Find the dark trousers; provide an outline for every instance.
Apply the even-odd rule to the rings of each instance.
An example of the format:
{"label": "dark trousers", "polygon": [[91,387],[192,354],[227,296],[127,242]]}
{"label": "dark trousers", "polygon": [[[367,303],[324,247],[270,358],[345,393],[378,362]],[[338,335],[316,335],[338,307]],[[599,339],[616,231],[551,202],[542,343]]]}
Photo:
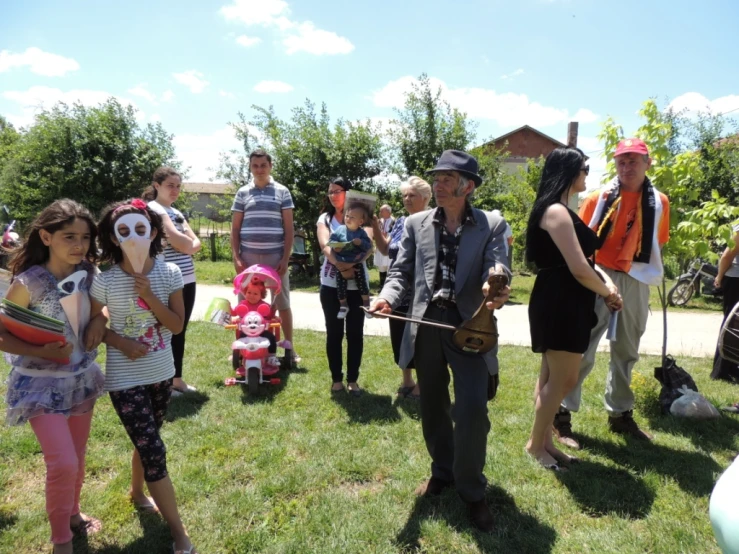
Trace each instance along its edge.
{"label": "dark trousers", "polygon": [[196,290],[196,283],[184,284],[183,292],[185,311],[185,318],[182,332],[176,335],[172,335],[171,344],[175,368],[175,378],[181,378],[182,374],[185,345],[185,337],[187,326],[191,316],[195,302]]}
{"label": "dark trousers", "polygon": [[[739,366],[735,363],[726,360],[721,357],[717,346],[714,358],[713,369],[711,375],[711,379],[719,379],[734,382],[739,382]],[[739,277],[724,277],[722,281],[724,322],[736,304],[739,300]]]}
{"label": "dark trousers", "polygon": [[339,383],[343,381],[343,374],[342,345],[345,332],[347,340],[347,382],[352,383],[358,380],[363,350],[363,328],[365,315],[362,309],[363,302],[359,290],[347,290],[347,302],[349,309],[346,319],[338,319],[337,315],[339,311],[340,305],[336,289],[328,286],[322,286],[320,290],[320,299],[325,318],[326,332],[326,353],[332,377],[334,383]]}
{"label": "dark trousers", "polygon": [[163,424],[171,394],[172,379],[164,381],[148,385],[144,385],[118,391],[109,391],[111,402],[134,446],[139,453],[144,472],[144,478],[146,482],[155,482],[167,477],[166,448],[159,433]]}
{"label": "dark trousers", "polygon": [[[395,363],[399,366],[399,358],[403,335],[405,331],[406,322],[400,320],[388,318],[391,342]],[[410,306],[404,305],[406,306],[400,306],[393,311],[394,315],[406,316]],[[401,369],[411,369],[415,368],[414,359],[411,359],[407,367]]]}
{"label": "dark trousers", "polygon": [[[433,476],[446,481],[454,481],[458,492],[464,501],[471,502],[483,500],[487,481],[483,473],[485,465],[487,438],[490,428],[487,407],[487,395],[489,376],[487,365],[482,356],[464,352],[452,344],[452,331],[424,325],[419,325],[415,345],[415,360],[418,367],[417,378],[421,394],[420,406],[423,433],[427,448],[432,459],[431,470]],[[443,309],[431,304],[423,317],[457,326],[461,323],[462,319],[456,308]],[[452,409],[449,392],[450,373],[447,366],[451,366],[455,398],[455,403]]]}

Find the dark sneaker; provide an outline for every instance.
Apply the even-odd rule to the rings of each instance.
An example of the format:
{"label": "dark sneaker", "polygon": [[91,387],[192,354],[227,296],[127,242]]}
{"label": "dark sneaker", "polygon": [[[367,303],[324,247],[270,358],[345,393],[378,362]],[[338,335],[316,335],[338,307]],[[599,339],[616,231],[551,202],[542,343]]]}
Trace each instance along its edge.
{"label": "dark sneaker", "polygon": [[435,477],[431,477],[429,480],[425,481],[414,491],[417,496],[439,496],[443,491],[445,489],[453,486],[453,482],[448,481]]}
{"label": "dark sneaker", "polygon": [[581,446],[573,434],[571,423],[571,412],[564,408],[560,408],[554,419],[553,426],[553,433],[559,442],[564,445],[576,450],[580,450]]}
{"label": "dark sneaker", "polygon": [[630,410],[622,413],[620,416],[609,416],[609,427],[611,431],[619,434],[628,435],[640,440],[650,441],[653,440],[653,436],[649,433],[639,428],[633,417],[633,411]]}
{"label": "dark sneaker", "polygon": [[485,499],[475,502],[467,502],[468,514],[473,525],[482,532],[489,533],[493,532],[495,527],[495,521]]}

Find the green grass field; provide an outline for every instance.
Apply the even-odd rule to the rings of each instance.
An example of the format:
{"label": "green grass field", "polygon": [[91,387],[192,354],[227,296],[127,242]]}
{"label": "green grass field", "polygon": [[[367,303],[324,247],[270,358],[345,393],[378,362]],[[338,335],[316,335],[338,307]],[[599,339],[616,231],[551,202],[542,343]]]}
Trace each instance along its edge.
{"label": "green grass field", "polygon": [[[415,499],[413,490],[429,473],[429,459],[422,440],[417,403],[394,397],[399,380],[387,338],[367,337],[360,383],[367,393],[361,398],[331,397],[322,333],[298,332],[295,340],[304,360],[300,369],[283,376],[283,383],[255,397],[222,383],[230,373],[227,359],[231,333],[198,321],[188,331],[185,377],[199,389],[195,395],[173,399],[163,433],[168,450],[168,466],[178,494],[182,516],[201,553],[449,553],[500,552],[514,554],[561,553],[718,553],[707,516],[708,498],[716,479],[739,449],[739,420],[730,416],[709,422],[679,421],[659,415],[656,405],[657,383],[650,376],[657,359],[644,357],[636,367],[637,417],[657,434],[654,444],[633,443],[608,432],[601,399],[607,359],[603,355],[585,387],[584,408],[573,420],[584,445],[580,464],[564,475],[545,471],[522,452],[533,417],[531,397],[539,359],[526,348],[501,348],[501,387],[490,407],[491,424],[486,472],[490,483],[487,498],[498,520],[494,535],[482,535],[468,524],[464,505],[451,490],[437,500]],[[103,532],[75,543],[75,553],[170,553],[169,531],[158,516],[137,514],[127,500],[131,446],[106,396],[97,405],[89,447],[87,481],[82,493],[83,510],[103,520]],[[50,552],[44,504],[44,466],[35,437],[27,426],[0,429],[0,553]],[[720,406],[737,400],[737,388],[708,380],[709,360],[680,359],[707,397]]]}

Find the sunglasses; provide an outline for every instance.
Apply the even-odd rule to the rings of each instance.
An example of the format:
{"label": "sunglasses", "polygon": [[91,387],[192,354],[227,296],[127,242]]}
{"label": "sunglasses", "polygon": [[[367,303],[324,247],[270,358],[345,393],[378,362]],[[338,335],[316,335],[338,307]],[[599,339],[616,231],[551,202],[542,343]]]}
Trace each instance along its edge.
{"label": "sunglasses", "polygon": [[327,193],[329,197],[330,196],[334,196],[342,194],[346,192],[345,190],[333,190],[335,191],[330,191]]}
{"label": "sunglasses", "polygon": [[582,171],[587,175],[589,175],[590,168],[589,165],[585,165],[585,166],[581,168],[581,172]]}

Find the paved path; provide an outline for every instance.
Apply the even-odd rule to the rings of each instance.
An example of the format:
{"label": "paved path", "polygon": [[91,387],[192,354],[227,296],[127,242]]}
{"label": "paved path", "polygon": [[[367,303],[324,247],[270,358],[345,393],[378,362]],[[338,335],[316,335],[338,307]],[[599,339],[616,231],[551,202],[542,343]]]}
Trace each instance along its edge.
{"label": "paved path", "polygon": [[[677,312],[669,311],[668,316],[668,353],[677,356],[706,357],[713,356],[722,319],[721,313],[693,312]],[[527,305],[509,305],[497,312],[500,344],[530,346]],[[291,292],[291,300],[296,328],[325,331],[325,324],[318,294],[306,292]],[[236,300],[231,287],[199,284],[197,288],[196,305],[193,312],[193,319],[202,319],[213,298],[226,298],[234,305]],[[641,341],[640,353],[661,355],[663,331],[662,316],[661,311],[653,311],[648,320],[647,329]],[[365,320],[365,335],[389,335],[387,320],[374,318]],[[0,295],[4,295],[7,286],[9,274],[0,269]],[[599,345],[599,350],[607,350],[608,343],[604,338]]]}
{"label": "paved path", "polygon": [[[670,312],[668,314],[668,353],[677,356],[704,357],[713,355],[722,318],[721,313],[693,312]],[[530,346],[527,305],[509,305],[497,312],[501,344]],[[306,329],[325,331],[324,318],[317,293],[301,292],[292,291],[291,299],[296,329]],[[197,288],[196,304],[193,314],[193,319],[202,319],[212,299],[217,297],[226,298],[234,305],[236,300],[231,287],[199,284]],[[663,328],[661,311],[653,310],[648,320],[647,329],[641,341],[640,352],[647,354],[661,355]],[[389,335],[387,320],[374,318],[365,320],[365,335]],[[608,343],[604,338],[600,344],[600,350],[607,350]]]}

